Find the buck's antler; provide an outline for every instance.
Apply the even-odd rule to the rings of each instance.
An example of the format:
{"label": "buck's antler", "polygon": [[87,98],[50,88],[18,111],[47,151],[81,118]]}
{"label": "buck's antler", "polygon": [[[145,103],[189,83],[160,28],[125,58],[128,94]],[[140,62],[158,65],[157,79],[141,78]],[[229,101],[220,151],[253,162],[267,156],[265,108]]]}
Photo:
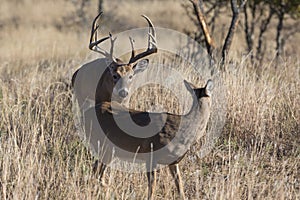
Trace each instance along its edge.
{"label": "buck's antler", "polygon": [[141,53],[137,55],[135,55],[134,45],[134,41],[131,37],[130,40],[132,48],[132,54],[128,64],[134,63],[140,59],[149,55],[157,52],[156,34],[154,27],[151,21],[147,16],[143,15],[142,15],[147,21],[149,25],[148,38],[148,47],[146,51]]}
{"label": "buck's antler", "polygon": [[[101,54],[105,56],[105,57],[110,59],[111,61],[116,62],[115,58],[113,57],[113,53],[114,43],[116,39],[115,37],[114,40],[111,33],[108,34],[110,35],[99,40],[97,38],[97,31],[99,27],[98,23],[97,25],[96,23],[98,19],[102,16],[103,12],[100,12],[95,18],[93,21],[92,26],[90,39],[89,48],[91,50]],[[110,52],[105,51],[105,50],[100,48],[98,45],[108,39],[109,39],[110,39],[111,43],[111,47]]]}
{"label": "buck's antler", "polygon": [[[89,48],[90,50],[94,51],[103,55],[107,58],[114,62],[117,62],[113,55],[114,42],[116,41],[116,38],[113,38],[111,33],[109,33],[109,36],[103,38],[98,40],[97,35],[97,31],[99,27],[98,23],[97,25],[96,23],[98,19],[102,16],[103,12],[100,12],[95,18],[93,21],[92,26],[90,39]],[[134,45],[134,41],[131,37],[130,39],[132,50],[132,54],[128,64],[134,63],[140,59],[157,52],[156,33],[153,25],[151,21],[147,16],[143,15],[142,15],[147,21],[149,25],[148,38],[148,47],[146,51],[141,53],[137,55],[135,55]],[[98,45],[108,39],[110,39],[111,43],[111,48],[109,53],[105,50],[99,47]]]}

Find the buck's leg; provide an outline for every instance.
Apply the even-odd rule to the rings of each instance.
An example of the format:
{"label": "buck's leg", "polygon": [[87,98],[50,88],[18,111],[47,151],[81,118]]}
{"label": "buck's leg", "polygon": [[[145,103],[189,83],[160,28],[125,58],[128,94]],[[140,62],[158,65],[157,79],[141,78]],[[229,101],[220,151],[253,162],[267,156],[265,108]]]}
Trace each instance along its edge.
{"label": "buck's leg", "polygon": [[182,179],[180,173],[179,167],[178,164],[172,164],[174,165],[169,165],[169,168],[173,178],[174,178],[177,189],[178,192],[182,199],[186,199],[185,196],[183,187],[182,183]]}
{"label": "buck's leg", "polygon": [[150,162],[148,162],[146,163],[147,167],[147,171],[148,187],[148,200],[152,200],[153,198],[153,194],[155,194],[156,180],[156,165]]}
{"label": "buck's leg", "polygon": [[105,181],[103,177],[104,172],[106,168],[106,164],[102,163],[98,160],[97,159],[93,165],[93,172],[97,177],[98,175],[99,180],[101,181],[101,185],[105,186],[105,184],[106,186]]}

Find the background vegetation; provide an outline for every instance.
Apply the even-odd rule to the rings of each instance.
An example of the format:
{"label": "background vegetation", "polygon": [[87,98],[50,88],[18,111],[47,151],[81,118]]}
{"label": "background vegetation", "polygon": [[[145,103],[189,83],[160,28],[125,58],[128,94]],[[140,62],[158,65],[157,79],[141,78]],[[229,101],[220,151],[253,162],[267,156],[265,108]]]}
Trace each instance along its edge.
{"label": "background vegetation", "polygon": [[[87,47],[90,31],[90,24],[98,9],[98,1],[28,0],[2,0],[0,10],[0,162],[0,199],[146,199],[147,182],[145,174],[129,174],[109,169],[105,176],[108,186],[103,187],[92,173],[93,158],[81,142],[77,135],[73,120],[70,81],[73,72],[83,63],[95,56],[89,52]],[[200,161],[195,156],[200,144],[196,144],[181,163],[182,176],[185,181],[185,192],[189,199],[300,199],[300,93],[299,32],[293,30],[300,27],[294,9],[292,16],[285,10],[283,27],[281,37],[284,41],[284,47],[278,55],[276,32],[280,15],[276,14],[272,17],[263,37],[262,59],[258,53],[258,59],[251,58],[252,52],[256,55],[260,29],[256,26],[268,18],[268,5],[258,4],[262,8],[255,11],[262,14],[261,18],[254,21],[254,31],[250,38],[255,39],[250,49],[245,30],[245,15],[241,14],[229,54],[225,64],[227,70],[222,76],[227,87],[226,96],[228,102],[225,127],[213,152]],[[103,32],[117,32],[128,28],[144,26],[144,21],[140,18],[140,14],[147,14],[155,25],[197,35],[200,31],[196,21],[191,20],[194,16],[191,2],[166,0],[140,1],[134,0],[120,1],[103,1],[105,16],[103,23]],[[222,45],[231,20],[230,3],[226,1],[209,27],[217,47],[216,56],[220,54]],[[158,176],[156,199],[176,199],[177,195],[172,179],[167,170],[163,168]],[[209,22],[214,15],[207,13],[206,17]],[[210,4],[205,4],[205,12],[210,9]],[[245,4],[250,9],[254,5]],[[252,16],[248,18],[250,24]]]}

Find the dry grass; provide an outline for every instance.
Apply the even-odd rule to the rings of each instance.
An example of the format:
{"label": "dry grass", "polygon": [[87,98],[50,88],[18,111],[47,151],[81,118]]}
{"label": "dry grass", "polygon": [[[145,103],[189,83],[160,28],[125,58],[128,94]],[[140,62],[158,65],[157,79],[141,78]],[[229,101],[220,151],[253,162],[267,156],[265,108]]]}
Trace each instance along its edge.
{"label": "dry grass", "polygon": [[[85,48],[89,32],[79,33],[66,30],[61,32],[55,28],[55,24],[68,12],[73,10],[72,5],[58,1],[54,3],[43,1],[25,0],[21,3],[6,0],[1,3],[0,22],[0,120],[0,199],[146,199],[146,177],[143,173],[129,174],[108,169],[105,177],[110,187],[102,187],[91,171],[93,159],[76,134],[73,118],[71,97],[72,93],[69,84],[72,73],[88,56],[88,52]],[[222,75],[227,88],[226,94],[227,102],[226,125],[213,152],[200,161],[194,155],[199,149],[199,144],[195,145],[181,163],[182,174],[185,181],[185,192],[189,199],[299,199],[300,189],[300,92],[300,62],[295,58],[287,58],[275,69],[275,63],[267,62],[258,70],[252,69],[249,61],[233,56],[238,61],[236,66],[228,65],[229,69],[227,73]],[[156,199],[175,199],[177,195],[172,179],[167,170],[162,169],[158,177]],[[165,9],[156,0],[154,4],[158,6],[158,11],[149,10],[149,16],[160,16]],[[154,6],[143,0],[139,5],[148,5],[134,7],[131,13],[140,14],[139,10]],[[130,18],[125,12],[119,14],[124,17],[123,24]],[[119,6],[129,6],[123,1]],[[159,17],[162,24],[167,22]],[[172,19],[177,22],[179,18]],[[67,8],[61,7],[67,4]]]}

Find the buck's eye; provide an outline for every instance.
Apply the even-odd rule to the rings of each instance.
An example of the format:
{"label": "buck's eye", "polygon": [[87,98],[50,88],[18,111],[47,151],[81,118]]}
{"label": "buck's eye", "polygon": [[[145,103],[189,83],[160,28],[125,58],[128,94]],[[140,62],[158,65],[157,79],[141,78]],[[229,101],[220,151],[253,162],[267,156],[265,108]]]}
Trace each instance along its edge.
{"label": "buck's eye", "polygon": [[117,75],[113,75],[113,79],[115,80],[119,77]]}
{"label": "buck's eye", "polygon": [[133,75],[131,75],[130,74],[129,79],[132,79],[133,77]]}

